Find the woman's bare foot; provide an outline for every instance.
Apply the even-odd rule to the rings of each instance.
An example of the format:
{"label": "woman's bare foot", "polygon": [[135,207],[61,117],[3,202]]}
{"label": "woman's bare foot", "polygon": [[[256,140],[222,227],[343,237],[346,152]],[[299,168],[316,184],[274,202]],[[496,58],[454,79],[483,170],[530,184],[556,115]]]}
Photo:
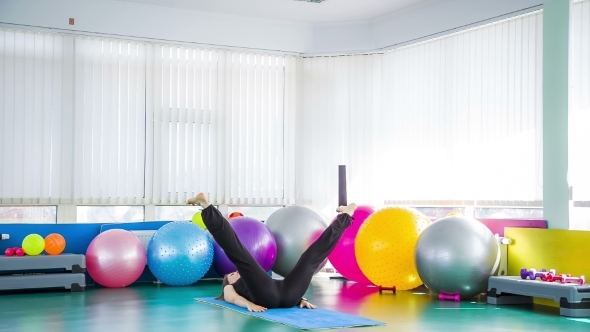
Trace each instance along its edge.
{"label": "woman's bare foot", "polygon": [[192,198],[187,201],[187,204],[192,205],[198,205],[202,207],[203,209],[208,207],[210,204],[207,200],[207,199],[204,193],[199,193],[198,195]]}
{"label": "woman's bare foot", "polygon": [[354,212],[357,209],[357,205],[354,203],[352,203],[346,206],[339,206],[336,211],[348,214],[351,216],[352,216]]}

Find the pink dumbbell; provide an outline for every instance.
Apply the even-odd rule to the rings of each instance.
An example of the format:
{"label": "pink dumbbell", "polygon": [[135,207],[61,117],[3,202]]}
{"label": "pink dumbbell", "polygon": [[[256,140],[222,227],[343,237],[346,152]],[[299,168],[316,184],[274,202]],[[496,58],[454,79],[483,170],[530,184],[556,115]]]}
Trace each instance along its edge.
{"label": "pink dumbbell", "polygon": [[580,285],[584,285],[585,281],[585,276],[578,277],[574,277],[565,275],[561,275],[561,280],[560,280],[562,284],[569,283],[579,283]]}
{"label": "pink dumbbell", "polygon": [[21,248],[17,248],[15,252],[16,256],[24,256],[25,254],[24,250]]}
{"label": "pink dumbbell", "polygon": [[453,300],[457,302],[461,301],[460,300],[460,295],[458,294],[448,294],[440,293],[439,296],[439,300],[443,301],[446,300]]}
{"label": "pink dumbbell", "polygon": [[13,256],[15,254],[15,250],[12,248],[7,248],[5,251],[5,255],[8,256]]}
{"label": "pink dumbbell", "polygon": [[571,274],[562,274],[558,275],[548,274],[545,281],[549,282],[560,281],[562,280],[562,277],[571,277]]}

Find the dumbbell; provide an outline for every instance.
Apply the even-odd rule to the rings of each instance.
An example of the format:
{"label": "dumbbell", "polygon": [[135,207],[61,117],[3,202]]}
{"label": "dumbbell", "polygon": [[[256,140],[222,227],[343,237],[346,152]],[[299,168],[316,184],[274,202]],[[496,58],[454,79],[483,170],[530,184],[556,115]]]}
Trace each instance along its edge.
{"label": "dumbbell", "polygon": [[461,301],[460,300],[460,295],[458,294],[453,294],[453,295],[441,293],[439,295],[439,300],[443,301],[446,300],[453,300],[457,302]]}
{"label": "dumbbell", "polygon": [[539,272],[536,271],[536,269],[532,268],[529,270],[525,269],[527,268],[522,268],[520,272],[522,280],[523,279],[527,279],[527,277],[531,279],[532,280],[536,280],[536,278],[540,278],[540,279],[545,281],[547,277],[549,274],[556,275],[556,270],[552,269],[548,271],[545,269],[543,269]]}
{"label": "dumbbell", "polygon": [[24,256],[25,254],[24,249],[20,248],[17,248],[15,252],[16,256]]}
{"label": "dumbbell", "polygon": [[545,281],[549,282],[560,281],[561,281],[562,277],[571,277],[571,274],[562,274],[558,275],[548,274]]}
{"label": "dumbbell", "polygon": [[574,277],[562,274],[560,277],[560,280],[562,284],[569,283],[579,283],[580,285],[584,285],[585,281],[585,276],[578,277]]}

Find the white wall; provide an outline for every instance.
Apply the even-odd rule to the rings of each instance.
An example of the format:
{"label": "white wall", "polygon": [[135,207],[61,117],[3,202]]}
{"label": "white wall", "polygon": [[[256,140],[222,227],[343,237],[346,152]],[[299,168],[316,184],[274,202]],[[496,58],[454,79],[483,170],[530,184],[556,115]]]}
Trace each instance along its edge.
{"label": "white wall", "polygon": [[[301,52],[307,48],[312,28],[310,24],[245,18],[223,15],[217,15],[199,12],[127,3],[84,0],[0,0],[0,23],[6,23],[42,27],[146,38],[150,38],[225,46],[294,52]],[[70,17],[75,18],[75,26],[67,25]]]}
{"label": "white wall", "polygon": [[355,53],[355,51],[365,51],[375,49],[375,43],[373,39],[372,28],[372,23],[369,21],[361,21],[357,22],[351,22],[335,24],[314,24],[311,39],[310,47],[304,53],[317,53],[346,52]]}

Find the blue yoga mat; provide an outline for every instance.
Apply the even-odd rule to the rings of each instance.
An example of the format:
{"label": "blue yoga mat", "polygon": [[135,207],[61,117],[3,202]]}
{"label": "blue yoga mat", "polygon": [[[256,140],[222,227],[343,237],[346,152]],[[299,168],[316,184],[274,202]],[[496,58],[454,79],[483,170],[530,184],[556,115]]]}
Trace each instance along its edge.
{"label": "blue yoga mat", "polygon": [[289,308],[271,309],[261,313],[251,312],[244,308],[222,301],[211,298],[195,298],[196,301],[221,307],[230,309],[247,315],[305,330],[316,329],[329,329],[385,325],[385,323],[357,316],[319,308],[315,309],[302,309],[298,307]]}

